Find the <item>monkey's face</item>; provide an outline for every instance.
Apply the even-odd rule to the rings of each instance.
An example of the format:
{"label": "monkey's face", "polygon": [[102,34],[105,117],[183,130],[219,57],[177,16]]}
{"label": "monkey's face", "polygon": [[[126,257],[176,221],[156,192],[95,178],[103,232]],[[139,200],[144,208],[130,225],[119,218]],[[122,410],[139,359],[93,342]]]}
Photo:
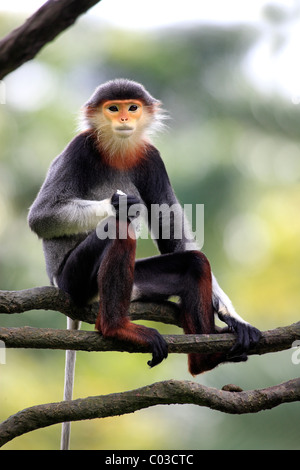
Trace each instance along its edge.
{"label": "monkey's face", "polygon": [[143,103],[138,100],[111,100],[103,103],[103,114],[106,120],[110,123],[113,134],[121,138],[127,138],[133,135],[140,123],[141,119],[143,115]]}

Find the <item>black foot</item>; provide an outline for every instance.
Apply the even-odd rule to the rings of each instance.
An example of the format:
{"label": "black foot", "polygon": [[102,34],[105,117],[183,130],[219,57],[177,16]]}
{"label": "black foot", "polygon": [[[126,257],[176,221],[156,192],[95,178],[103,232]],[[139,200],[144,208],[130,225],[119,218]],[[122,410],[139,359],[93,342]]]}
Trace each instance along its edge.
{"label": "black foot", "polygon": [[261,333],[258,329],[247,323],[241,322],[228,315],[223,315],[219,314],[219,318],[227,324],[229,328],[229,331],[233,332],[237,337],[236,342],[229,352],[228,357],[232,359],[236,357],[237,360],[240,356],[240,361],[244,360],[245,355],[251,346],[255,345],[259,341],[261,337]]}

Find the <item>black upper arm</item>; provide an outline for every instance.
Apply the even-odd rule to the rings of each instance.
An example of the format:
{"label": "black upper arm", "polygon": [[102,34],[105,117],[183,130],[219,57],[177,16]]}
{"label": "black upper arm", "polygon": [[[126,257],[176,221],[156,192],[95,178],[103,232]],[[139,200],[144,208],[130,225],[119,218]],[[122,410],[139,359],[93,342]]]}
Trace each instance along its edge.
{"label": "black upper arm", "polygon": [[135,177],[136,179],[135,183],[147,208],[148,214],[148,220],[149,228],[153,230],[153,226],[158,221],[153,219],[155,214],[160,213],[158,222],[159,230],[155,237],[155,240],[161,253],[168,253],[181,250],[184,250],[184,240],[175,238],[172,231],[174,212],[171,211],[170,216],[171,225],[170,236],[166,238],[162,228],[163,220],[163,211],[151,210],[152,205],[160,206],[165,205],[164,209],[176,206],[177,217],[181,218],[179,223],[183,224],[183,213],[175,194],[171,184],[164,164],[157,149],[153,146],[149,146],[146,159],[142,162],[136,171]]}

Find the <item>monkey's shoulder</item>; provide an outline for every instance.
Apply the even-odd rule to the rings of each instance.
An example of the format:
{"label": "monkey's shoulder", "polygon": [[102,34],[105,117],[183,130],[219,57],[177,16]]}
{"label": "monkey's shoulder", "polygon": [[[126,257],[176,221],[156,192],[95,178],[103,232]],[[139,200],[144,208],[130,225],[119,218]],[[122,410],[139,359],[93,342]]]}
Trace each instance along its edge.
{"label": "monkey's shoulder", "polygon": [[52,162],[49,169],[44,187],[44,191],[49,187],[52,191],[54,187],[57,193],[64,194],[76,194],[77,197],[86,197],[88,192],[93,188],[109,178],[107,171],[101,162],[93,141],[87,133],[83,133],[74,137],[65,148]]}
{"label": "monkey's shoulder", "polygon": [[58,157],[58,162],[64,161],[69,166],[81,164],[84,165],[91,165],[95,161],[100,160],[97,157],[99,153],[96,147],[95,142],[93,135],[89,132],[82,132],[74,137],[69,143],[63,151]]}
{"label": "monkey's shoulder", "polygon": [[155,146],[151,144],[147,144],[145,151],[144,158],[140,162],[138,166],[137,170],[151,177],[151,175],[156,175],[161,172],[165,173],[165,165],[159,151]]}
{"label": "monkey's shoulder", "polygon": [[142,195],[145,201],[156,201],[159,196],[169,190],[171,185],[165,166],[158,149],[152,145],[148,145],[146,150],[145,157],[140,163],[140,165],[134,170],[134,181],[136,186]]}
{"label": "monkey's shoulder", "polygon": [[95,178],[101,175],[105,176],[106,170],[106,166],[104,165],[94,139],[91,133],[85,132],[80,134],[79,134],[72,139],[60,155],[54,159],[51,165],[52,169],[63,173],[67,172],[72,178],[79,179]]}

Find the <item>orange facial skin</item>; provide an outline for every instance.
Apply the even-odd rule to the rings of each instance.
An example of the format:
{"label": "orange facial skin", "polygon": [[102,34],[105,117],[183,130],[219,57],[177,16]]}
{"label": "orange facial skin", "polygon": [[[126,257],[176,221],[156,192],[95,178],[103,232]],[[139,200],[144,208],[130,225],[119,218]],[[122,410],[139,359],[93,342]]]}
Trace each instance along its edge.
{"label": "orange facial skin", "polygon": [[147,134],[155,118],[155,108],[151,106],[147,106],[140,100],[133,99],[123,100],[117,99],[105,101],[97,107],[87,107],[85,110],[85,115],[90,126],[92,127],[102,159],[110,166],[122,170],[127,170],[138,164],[145,156],[145,152],[150,142]]}
{"label": "orange facial skin", "polygon": [[143,103],[138,100],[111,100],[104,103],[102,108],[103,110],[103,114],[111,123],[113,131],[118,137],[125,138],[130,137],[135,131],[137,127],[137,124],[141,117],[143,113]]}

